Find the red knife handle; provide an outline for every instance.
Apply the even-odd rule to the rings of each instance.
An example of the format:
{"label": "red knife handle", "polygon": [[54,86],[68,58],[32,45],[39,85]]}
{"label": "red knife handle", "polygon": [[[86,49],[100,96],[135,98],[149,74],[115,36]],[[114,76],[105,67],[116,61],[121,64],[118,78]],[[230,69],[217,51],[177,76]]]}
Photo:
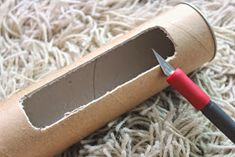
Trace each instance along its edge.
{"label": "red knife handle", "polygon": [[193,82],[180,68],[177,68],[171,75],[167,77],[167,82],[174,88],[190,102],[196,109],[200,110],[204,108],[209,102],[210,101],[210,97]]}
{"label": "red knife handle", "polygon": [[197,109],[201,111],[208,119],[234,143],[235,143],[235,121],[230,117],[217,105],[214,102],[210,101],[210,97],[193,82],[181,69],[177,68],[167,79],[167,82],[181,94]]}

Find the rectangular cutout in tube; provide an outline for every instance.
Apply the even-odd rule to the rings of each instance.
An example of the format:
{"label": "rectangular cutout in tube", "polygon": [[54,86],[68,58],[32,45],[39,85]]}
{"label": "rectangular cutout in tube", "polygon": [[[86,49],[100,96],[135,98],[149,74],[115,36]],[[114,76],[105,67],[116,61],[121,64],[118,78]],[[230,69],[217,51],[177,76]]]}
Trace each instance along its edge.
{"label": "rectangular cutout in tube", "polygon": [[22,103],[23,108],[31,124],[38,128],[43,128],[52,124],[63,118],[65,114],[100,97],[109,91],[111,91],[124,83],[133,79],[142,73],[152,68],[158,64],[151,49],[153,48],[165,58],[173,55],[175,50],[172,42],[164,31],[157,27],[151,28],[142,32],[128,40],[118,45],[99,56],[95,59],[80,66],[71,72],[69,72],[63,77],[61,77],[30,95],[25,98]]}

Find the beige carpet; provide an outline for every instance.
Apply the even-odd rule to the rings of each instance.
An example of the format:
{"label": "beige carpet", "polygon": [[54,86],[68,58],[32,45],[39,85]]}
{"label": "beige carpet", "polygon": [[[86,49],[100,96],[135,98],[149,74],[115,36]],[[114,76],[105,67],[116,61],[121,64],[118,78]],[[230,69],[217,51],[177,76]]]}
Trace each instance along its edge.
{"label": "beige carpet", "polygon": [[[81,57],[110,40],[128,31],[152,17],[153,17],[177,4],[177,0],[173,1],[163,0],[156,1],[152,0],[99,0],[83,0],[79,1],[71,0],[53,0],[33,1],[29,0],[17,1],[12,0],[4,1],[2,0],[0,8],[0,98],[9,97],[17,91],[35,82],[49,73],[73,62],[75,58]],[[195,111],[183,98],[170,88],[168,88],[145,102],[138,107],[109,124],[89,137],[73,146],[58,156],[63,157],[91,156],[122,157],[153,157],[157,156],[164,157],[204,156],[229,157],[235,156],[235,146],[225,137],[207,120],[203,117],[201,113]],[[193,0],[188,2],[190,2],[198,7],[205,15],[213,27],[217,38],[218,48],[216,57],[213,61],[194,72],[191,76],[195,82],[207,91],[214,101],[221,105],[226,112],[235,118],[235,1],[213,1]]]}

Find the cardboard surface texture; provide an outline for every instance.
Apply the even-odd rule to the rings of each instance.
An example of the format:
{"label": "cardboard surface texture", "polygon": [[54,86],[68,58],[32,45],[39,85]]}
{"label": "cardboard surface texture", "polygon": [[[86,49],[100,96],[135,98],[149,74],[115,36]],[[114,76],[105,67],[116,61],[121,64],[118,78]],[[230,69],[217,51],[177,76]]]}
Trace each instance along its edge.
{"label": "cardboard surface texture", "polygon": [[153,48],[170,62],[173,66],[182,68],[187,73],[191,72],[206,62],[212,59],[216,50],[215,41],[212,30],[199,12],[192,7],[186,4],[180,4],[169,11],[145,23],[126,34],[112,41],[104,46],[72,64],[51,74],[40,81],[21,91],[0,103],[0,156],[3,154],[8,157],[44,157],[51,156],[59,152],[103,126],[108,122],[123,114],[151,96],[165,88],[167,85],[165,78],[151,50]]}

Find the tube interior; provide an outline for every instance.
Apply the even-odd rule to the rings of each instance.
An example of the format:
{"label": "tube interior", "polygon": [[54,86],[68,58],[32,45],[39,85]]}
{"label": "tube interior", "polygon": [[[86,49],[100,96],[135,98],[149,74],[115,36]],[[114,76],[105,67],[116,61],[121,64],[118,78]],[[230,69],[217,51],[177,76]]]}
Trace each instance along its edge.
{"label": "tube interior", "polygon": [[100,97],[104,95],[106,92],[111,91],[120,85],[136,77],[140,74],[158,65],[157,61],[151,49],[155,49],[162,57],[166,58],[173,55],[175,50],[172,41],[167,36],[165,32],[156,26],[141,33],[108,51],[94,60],[83,65],[82,65],[72,72],[68,72],[65,76],[58,79],[37,91],[31,95],[26,97],[22,102],[23,108],[31,124],[38,128],[43,128],[52,124],[64,117],[65,114]]}

